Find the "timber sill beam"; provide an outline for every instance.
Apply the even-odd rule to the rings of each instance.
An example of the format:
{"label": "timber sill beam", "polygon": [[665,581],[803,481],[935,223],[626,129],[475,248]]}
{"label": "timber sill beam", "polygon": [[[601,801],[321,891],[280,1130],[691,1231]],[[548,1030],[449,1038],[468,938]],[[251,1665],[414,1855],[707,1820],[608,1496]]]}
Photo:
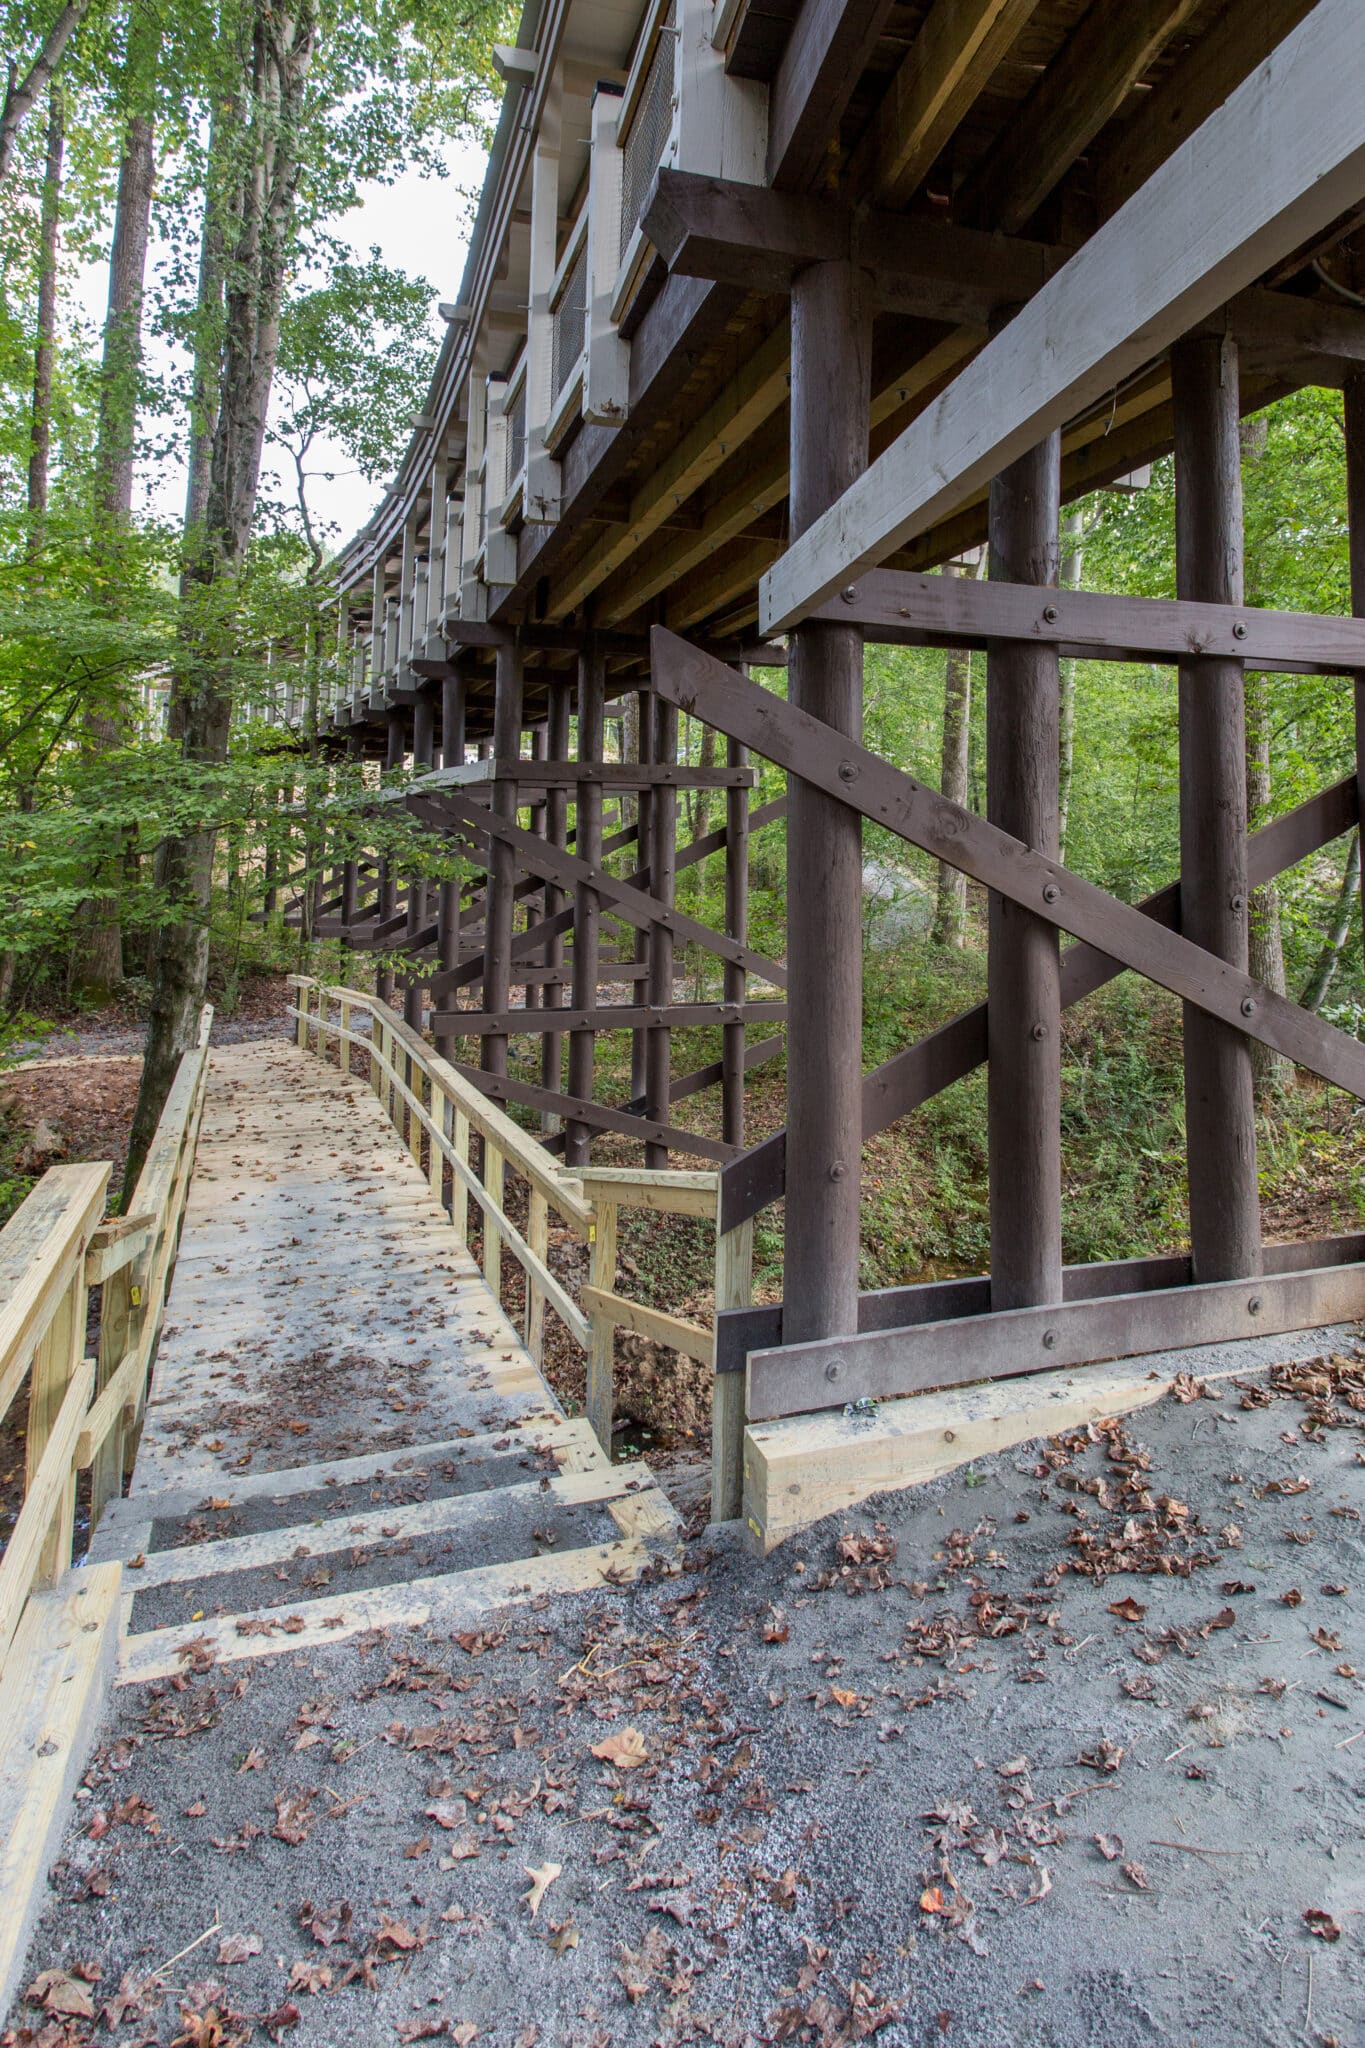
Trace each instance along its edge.
{"label": "timber sill beam", "polygon": [[665,628],[653,628],[653,682],[658,693],[901,837],[1191,1003],[1350,1093],[1365,1099],[1365,1047],[1185,938],[935,792],[803,711],[698,654]]}
{"label": "timber sill beam", "polygon": [[872,642],[985,648],[993,640],[1058,645],[1060,655],[1112,661],[1170,663],[1203,656],[1238,659],[1251,668],[1277,672],[1350,674],[1365,667],[1365,620],[1264,610],[1253,607],[1129,597],[1016,584],[881,570],[869,572],[816,609],[813,618],[862,626]]}
{"label": "timber sill beam", "polygon": [[868,269],[874,301],[884,310],[940,321],[984,327],[995,312],[1031,298],[1065,263],[1065,253],[1043,243],[879,212],[861,216],[851,207],[826,198],[790,194],[664,167],[657,172],[641,221],[649,238],[674,273],[775,293],[789,292],[796,273],[813,262],[850,259]]}
{"label": "timber sill beam", "polygon": [[971,1316],[751,1353],[747,1371],[747,1413],[751,1422],[810,1412],[866,1397],[884,1399],[979,1381],[1232,1340],[1277,1335],[1358,1319],[1365,1310],[1365,1266],[1350,1264],[1237,1280],[1199,1284]]}
{"label": "timber sill beam", "polygon": [[760,630],[782,631],[861,572],[955,511],[1019,456],[1158,357],[1171,344],[1365,198],[1365,41],[1359,34],[1358,0],[1320,0],[1310,15],[1014,317],[948,387],[779,558],[760,585]]}

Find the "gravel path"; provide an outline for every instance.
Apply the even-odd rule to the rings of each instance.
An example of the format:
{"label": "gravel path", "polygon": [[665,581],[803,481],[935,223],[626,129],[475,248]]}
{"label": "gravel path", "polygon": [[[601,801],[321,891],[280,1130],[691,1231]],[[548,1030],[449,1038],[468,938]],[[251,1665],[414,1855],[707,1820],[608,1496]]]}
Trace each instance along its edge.
{"label": "gravel path", "polygon": [[[713,1530],[649,1585],[529,1605],[477,1629],[378,1632],[347,1646],[214,1669],[115,1695],[29,1960],[38,2001],[15,2013],[7,2041],[232,2044],[271,2038],[321,2048],[442,2038],[512,2048],[608,2048],[661,2043],[964,2044],[964,2048],[1221,2048],[1365,2040],[1365,1485],[1365,1362],[1353,1345],[1336,1362],[1290,1368],[1002,1457],[820,1526],[759,1564]],[[107,2013],[109,2024],[58,2017],[63,1999]]]}

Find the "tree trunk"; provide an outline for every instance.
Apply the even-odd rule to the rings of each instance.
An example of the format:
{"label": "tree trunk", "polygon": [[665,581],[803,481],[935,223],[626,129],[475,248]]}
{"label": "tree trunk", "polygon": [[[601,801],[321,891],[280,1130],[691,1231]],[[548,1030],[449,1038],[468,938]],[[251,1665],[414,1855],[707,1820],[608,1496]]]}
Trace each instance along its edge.
{"label": "tree trunk", "polygon": [[56,327],[57,274],[60,203],[64,145],[64,98],[62,85],[54,81],[49,90],[49,113],[40,222],[39,279],[35,343],[28,487],[29,525],[26,550],[33,561],[41,556],[49,494],[52,377]]}
{"label": "tree trunk", "polygon": [[[965,807],[968,799],[968,774],[972,671],[970,650],[952,649],[946,653],[942,743],[941,788],[946,800]],[[962,948],[966,940],[967,875],[944,860],[939,862],[937,904],[932,940],[936,945]],[[959,564],[946,563],[942,573],[946,576],[960,576],[963,572]]]}
{"label": "tree trunk", "polygon": [[[267,0],[251,0],[241,58],[246,82],[241,134],[231,136],[233,175],[225,206],[223,353],[203,521],[199,531],[188,533],[181,624],[181,654],[171,687],[185,759],[210,769],[227,760],[238,635],[233,594],[245,561],[254,518],[268,404],[278,350],[281,307],[294,226],[304,105],[316,24],[313,0],[302,0],[295,11]],[[192,1042],[207,980],[210,906],[215,840],[210,794],[205,792],[205,818],[199,830],[165,841],[163,873],[169,904],[158,933],[147,1046],[131,1140],[126,1186],[134,1184],[182,1054]]]}
{"label": "tree trunk", "polygon": [[11,168],[14,147],[20,127],[51,81],[64,53],[67,43],[88,8],[89,0],[66,0],[23,79],[19,80],[17,63],[11,58],[8,83],[0,113],[0,181]]}
{"label": "tree trunk", "polygon": [[1328,936],[1299,1001],[1300,1005],[1314,1015],[1320,1010],[1337,971],[1353,926],[1353,907],[1361,885],[1361,854],[1360,835],[1358,829],[1352,836]]}
{"label": "tree trunk", "polygon": [[[149,106],[160,35],[150,15],[137,11],[130,20],[128,49],[123,68],[123,87],[128,110],[120,160],[101,371],[98,433],[94,464],[95,554],[104,571],[101,595],[115,613],[121,608],[125,545],[131,520],[142,347],[142,314],[155,168],[155,129]],[[73,986],[81,993],[99,1000],[123,983],[124,968],[118,880],[122,865],[122,845],[107,848],[92,877],[93,887],[73,964]],[[126,739],[119,719],[107,705],[91,706],[84,719],[87,751],[97,753],[115,749]]]}

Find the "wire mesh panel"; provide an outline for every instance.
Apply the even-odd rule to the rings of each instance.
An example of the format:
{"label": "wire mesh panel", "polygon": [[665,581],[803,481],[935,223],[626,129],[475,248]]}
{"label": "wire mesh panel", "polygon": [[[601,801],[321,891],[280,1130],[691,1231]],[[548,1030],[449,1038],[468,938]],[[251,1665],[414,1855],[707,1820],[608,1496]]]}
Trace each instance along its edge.
{"label": "wire mesh panel", "polygon": [[553,397],[557,398],[580,361],[584,345],[586,325],[587,243],[585,238],[571,267],[552,318],[551,355],[551,380]]}
{"label": "wire mesh panel", "polygon": [[655,173],[662,158],[671,131],[675,76],[674,4],[668,7],[623,146],[621,227],[618,258],[623,257],[637,223]]}
{"label": "wire mesh panel", "polygon": [[514,486],[524,466],[526,450],[526,419],[527,405],[526,388],[524,382],[508,414],[508,449],[507,488],[509,493]]}

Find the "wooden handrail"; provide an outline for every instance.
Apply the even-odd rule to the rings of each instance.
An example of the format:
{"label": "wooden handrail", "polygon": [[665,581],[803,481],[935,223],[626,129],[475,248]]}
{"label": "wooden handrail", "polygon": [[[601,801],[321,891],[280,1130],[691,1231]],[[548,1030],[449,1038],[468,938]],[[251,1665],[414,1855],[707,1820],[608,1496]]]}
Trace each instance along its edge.
{"label": "wooden handrail", "polygon": [[[452,1221],[462,1244],[467,1243],[468,1203],[472,1199],[484,1217],[483,1272],[493,1294],[500,1294],[501,1251],[505,1245],[526,1273],[526,1344],[535,1362],[542,1362],[544,1307],[551,1306],[587,1356],[585,1410],[602,1446],[610,1454],[613,1430],[615,1333],[626,1327],[715,1368],[714,1331],[630,1300],[616,1290],[618,1214],[624,1208],[718,1220],[720,1176],[712,1171],[588,1167],[568,1171],[384,1002],[365,992],[291,974],[298,1045],[327,1061],[334,1045],[338,1066],[349,1069],[349,1048],[359,1046],[368,1058],[371,1086],[420,1167],[423,1133],[427,1140],[427,1170],[433,1194],[442,1199],[446,1162],[452,1171]],[[726,1519],[739,1512],[744,1413],[742,1375],[713,1375],[713,1516]],[[751,1297],[752,1222],[717,1236],[715,1276],[717,1309],[746,1305]],[[589,1276],[578,1305],[548,1263],[548,1216],[552,1210],[590,1249]],[[530,1216],[525,1236],[509,1219],[505,1205],[505,1174],[509,1169],[528,1183]],[[482,1177],[470,1165],[470,1132],[485,1140]],[[371,1020],[368,1033],[351,1028],[354,1011]]]}
{"label": "wooden handrail", "polygon": [[[111,1166],[109,1162],[51,1167],[0,1234],[0,1416],[27,1378],[29,1386],[25,1497],[0,1563],[0,1668],[33,1593],[54,1585],[71,1562],[77,1470],[92,1467],[91,1529],[130,1463],[178,1243],[204,1098],[212,1008],[204,1006],[196,1044],[182,1057],[126,1217],[102,1221]],[[102,1285],[99,1358],[84,1358],[89,1288]]]}

